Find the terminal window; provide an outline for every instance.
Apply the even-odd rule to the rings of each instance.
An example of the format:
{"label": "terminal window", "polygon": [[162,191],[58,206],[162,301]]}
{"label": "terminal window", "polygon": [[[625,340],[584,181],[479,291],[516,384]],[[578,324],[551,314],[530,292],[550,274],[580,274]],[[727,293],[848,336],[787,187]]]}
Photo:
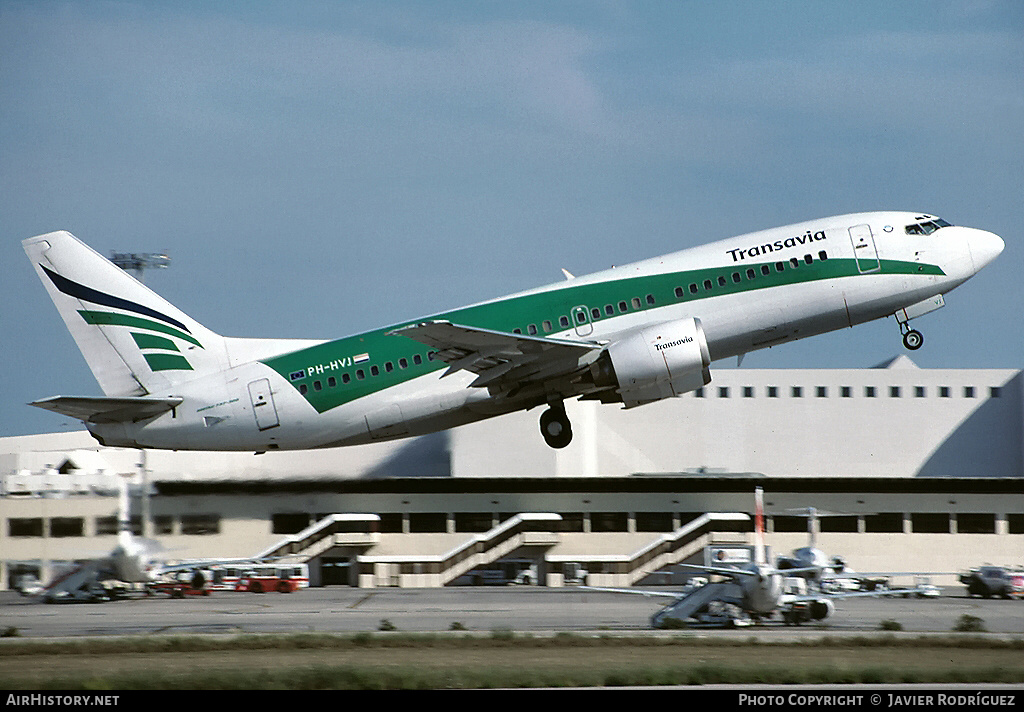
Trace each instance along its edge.
{"label": "terminal window", "polygon": [[831,516],[822,517],[819,521],[820,531],[831,533],[835,532],[850,533],[856,533],[858,530],[858,517],[853,515]]}
{"label": "terminal window", "polygon": [[380,529],[381,533],[402,533],[403,529],[402,522],[403,518],[401,513],[390,512],[388,513],[380,513]]}
{"label": "terminal window", "polygon": [[807,519],[799,516],[785,515],[776,515],[772,517],[772,531],[777,532],[802,532],[807,530]]}
{"label": "terminal window", "polygon": [[410,533],[445,533],[447,530],[447,515],[444,513],[410,513],[409,518]]}
{"label": "terminal window", "polygon": [[308,513],[274,513],[271,518],[272,520],[272,534],[294,534],[299,532],[309,526],[310,521],[310,517]]}
{"label": "terminal window", "polygon": [[50,537],[80,537],[84,536],[84,518],[80,517],[55,517],[50,520]]}
{"label": "terminal window", "polygon": [[948,513],[911,513],[911,519],[912,531],[915,533],[949,533],[950,529],[950,518]]}
{"label": "terminal window", "polygon": [[181,533],[184,535],[214,535],[220,533],[220,519],[219,515],[213,514],[190,514],[181,516]]}
{"label": "terminal window", "polygon": [[13,537],[42,537],[43,533],[43,522],[42,518],[12,518],[8,520],[8,536]]}
{"label": "terminal window", "polygon": [[492,514],[489,512],[459,512],[454,514],[456,532],[466,532],[479,533],[488,531],[492,526]]}
{"label": "terminal window", "polygon": [[580,533],[584,531],[584,516],[582,512],[559,512],[562,519],[557,525],[557,530],[561,532],[573,532]]}
{"label": "terminal window", "polygon": [[991,513],[957,513],[957,532],[971,534],[995,534],[995,515]]}
{"label": "terminal window", "polygon": [[865,532],[870,533],[901,533],[903,530],[903,513],[895,512],[882,513],[870,514],[864,516],[865,526]]}
{"label": "terminal window", "polygon": [[591,532],[625,532],[628,528],[628,518],[626,512],[591,512]]}
{"label": "terminal window", "polygon": [[[96,536],[111,535],[116,535],[118,532],[118,518],[115,516],[107,516],[96,518]],[[142,535],[142,525],[140,516],[136,515],[131,517],[130,522],[130,527],[133,535]]]}
{"label": "terminal window", "polygon": [[672,531],[673,517],[671,512],[637,512],[635,516],[636,528],[637,532],[667,532]]}

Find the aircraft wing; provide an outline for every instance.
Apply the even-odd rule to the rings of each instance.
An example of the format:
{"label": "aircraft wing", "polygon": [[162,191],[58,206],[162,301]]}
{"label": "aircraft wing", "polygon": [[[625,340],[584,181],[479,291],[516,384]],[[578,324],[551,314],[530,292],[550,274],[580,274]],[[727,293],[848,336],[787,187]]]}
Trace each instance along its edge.
{"label": "aircraft wing", "polygon": [[436,358],[449,365],[444,377],[463,369],[478,375],[472,387],[510,387],[528,382],[537,382],[571,373],[579,369],[583,358],[600,350],[603,346],[595,342],[577,341],[525,335],[454,324],[448,321],[439,320],[418,323],[396,329],[388,333],[408,337],[437,350]]}
{"label": "aircraft wing", "polygon": [[744,569],[728,567],[715,567],[691,564],[678,564],[682,568],[694,569],[725,576],[741,577],[745,576],[750,577],[756,577],[757,573]]}
{"label": "aircraft wing", "polygon": [[589,586],[576,586],[575,589],[600,592],[630,594],[633,595],[639,595],[644,597],[665,598],[679,599],[685,597],[690,592],[655,591],[642,589],[622,588],[597,587]]}
{"label": "aircraft wing", "polygon": [[28,404],[88,422],[97,423],[111,423],[127,421],[136,421],[154,417],[172,409],[184,401],[179,397],[162,398],[144,397],[77,397],[56,396],[32,402]]}
{"label": "aircraft wing", "polygon": [[864,591],[833,593],[803,594],[784,594],[781,599],[781,603],[786,604],[806,603],[823,600],[842,599],[860,597],[888,597],[916,593],[926,589],[911,588],[913,589],[901,589],[897,590],[883,589],[872,591]]}

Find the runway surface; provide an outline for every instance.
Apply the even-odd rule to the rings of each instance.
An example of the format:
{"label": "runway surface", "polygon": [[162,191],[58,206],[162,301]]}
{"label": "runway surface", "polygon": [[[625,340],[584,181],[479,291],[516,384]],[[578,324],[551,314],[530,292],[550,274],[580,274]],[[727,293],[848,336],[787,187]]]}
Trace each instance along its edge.
{"label": "runway surface", "polygon": [[[222,592],[176,600],[163,597],[138,598],[101,603],[45,604],[12,592],[0,592],[0,631],[14,628],[21,637],[44,638],[143,634],[345,632],[370,632],[380,630],[383,620],[402,632],[441,632],[457,626],[472,631],[553,632],[557,631],[658,634],[649,628],[649,617],[661,607],[656,599],[578,589],[504,586],[427,589],[358,589],[339,587],[309,589],[290,594],[271,593],[263,594]],[[882,621],[896,621],[911,633],[949,633],[964,613],[981,619],[988,632],[1024,636],[1024,600],[966,598],[961,587],[944,589],[941,598],[863,598],[836,601],[836,613],[824,622],[795,627],[771,624],[734,630],[699,630],[715,635],[749,635],[753,633],[781,636],[878,632]]]}

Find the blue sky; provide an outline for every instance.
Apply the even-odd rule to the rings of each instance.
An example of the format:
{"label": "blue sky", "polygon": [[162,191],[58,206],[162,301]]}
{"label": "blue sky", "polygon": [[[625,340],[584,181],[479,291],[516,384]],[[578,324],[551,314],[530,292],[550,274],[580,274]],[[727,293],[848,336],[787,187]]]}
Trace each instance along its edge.
{"label": "blue sky", "polygon": [[[207,326],[225,335],[331,338],[559,280],[561,268],[581,274],[745,232],[840,213],[885,209],[921,211],[998,233],[1008,245],[998,261],[947,298],[947,307],[916,322],[927,342],[912,358],[923,367],[1022,368],[1021,230],[1024,214],[1024,4],[1014,0],[849,2],[53,2],[0,0],[0,321],[4,340],[0,358],[0,436],[76,428],[78,423],[24,404],[49,395],[100,395],[100,391],[20,248],[20,239],[65,228],[100,251],[170,252],[172,268],[147,273],[146,283]],[[842,368],[871,366],[902,351],[897,324],[892,319],[747,355],[744,368]]]}

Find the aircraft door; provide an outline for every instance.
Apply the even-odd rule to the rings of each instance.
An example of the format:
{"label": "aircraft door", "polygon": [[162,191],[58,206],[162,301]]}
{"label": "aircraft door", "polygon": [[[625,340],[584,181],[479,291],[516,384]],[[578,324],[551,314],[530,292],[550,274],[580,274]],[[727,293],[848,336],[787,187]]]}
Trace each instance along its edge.
{"label": "aircraft door", "polygon": [[880,264],[875,242],[869,225],[865,224],[848,228],[859,272],[863,273],[874,272],[880,270]]}
{"label": "aircraft door", "polygon": [[255,418],[258,428],[262,431],[279,426],[279,420],[268,379],[260,379],[249,383],[248,388]]}
{"label": "aircraft door", "polygon": [[590,317],[589,309],[584,305],[580,305],[572,308],[571,312],[573,321],[577,335],[581,336],[589,336],[593,331],[593,326]]}

